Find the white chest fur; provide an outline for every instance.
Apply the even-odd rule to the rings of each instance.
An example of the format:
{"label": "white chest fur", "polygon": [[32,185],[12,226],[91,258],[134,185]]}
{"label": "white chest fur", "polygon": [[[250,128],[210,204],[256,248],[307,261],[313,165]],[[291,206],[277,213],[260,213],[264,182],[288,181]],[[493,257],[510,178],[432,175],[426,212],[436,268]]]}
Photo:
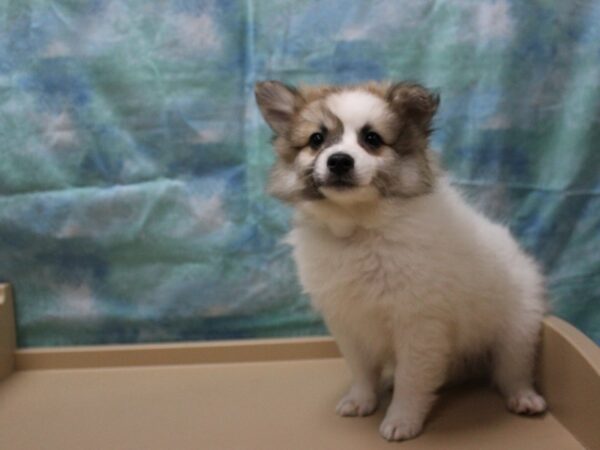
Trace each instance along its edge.
{"label": "white chest fur", "polygon": [[531,291],[530,297],[539,299],[539,293],[534,291],[539,283],[535,266],[520,250],[506,229],[489,221],[466,205],[451,187],[443,185],[437,192],[424,198],[384,203],[377,209],[352,214],[323,205],[304,210],[290,236],[302,286],[309,293],[316,308],[322,312],[330,327],[361,334],[365,329],[376,329],[388,339],[391,334],[398,334],[406,322],[417,320],[421,316],[434,316],[450,329],[456,345],[466,351],[472,346],[486,346],[505,320],[509,320],[510,312],[523,297],[523,291]]}

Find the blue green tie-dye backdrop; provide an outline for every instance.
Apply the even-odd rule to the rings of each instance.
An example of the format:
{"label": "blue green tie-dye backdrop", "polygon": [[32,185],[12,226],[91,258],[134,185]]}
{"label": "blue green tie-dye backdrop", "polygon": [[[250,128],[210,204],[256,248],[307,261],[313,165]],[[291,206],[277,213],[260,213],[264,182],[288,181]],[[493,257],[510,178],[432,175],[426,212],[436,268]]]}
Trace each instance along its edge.
{"label": "blue green tie-dye backdrop", "polygon": [[15,284],[20,346],[283,336],[322,333],[323,327],[300,292],[288,249],[277,243],[288,228],[289,210],[265,195],[265,175],[272,160],[268,131],[253,102],[253,82],[271,77],[292,82],[351,82],[381,78],[418,80],[441,91],[442,101],[434,141],[455,181],[493,216],[508,223],[525,247],[539,257],[547,273],[555,311],[600,341],[600,1],[497,0],[469,1],[382,0],[344,1],[41,0],[33,1],[2,0],[0,12],[0,279]]}

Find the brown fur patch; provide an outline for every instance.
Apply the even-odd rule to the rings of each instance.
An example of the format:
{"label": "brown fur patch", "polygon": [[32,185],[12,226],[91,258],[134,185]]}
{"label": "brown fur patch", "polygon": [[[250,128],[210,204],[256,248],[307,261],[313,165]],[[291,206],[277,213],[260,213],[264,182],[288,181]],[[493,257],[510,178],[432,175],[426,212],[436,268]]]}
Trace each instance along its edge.
{"label": "brown fur patch", "polygon": [[296,114],[292,120],[292,125],[288,137],[290,144],[300,149],[309,145],[309,138],[313,133],[320,132],[325,134],[325,141],[324,146],[329,146],[339,138],[343,131],[343,126],[341,122],[326,106],[323,98],[309,103]]}
{"label": "brown fur patch", "polygon": [[[383,197],[412,197],[429,193],[435,188],[435,181],[439,173],[435,159],[430,151],[425,151],[409,155],[401,156],[391,164],[380,169],[374,178],[372,182]],[[418,173],[418,183],[407,185],[405,180],[399,176],[404,164],[408,164],[409,160],[416,165]]]}

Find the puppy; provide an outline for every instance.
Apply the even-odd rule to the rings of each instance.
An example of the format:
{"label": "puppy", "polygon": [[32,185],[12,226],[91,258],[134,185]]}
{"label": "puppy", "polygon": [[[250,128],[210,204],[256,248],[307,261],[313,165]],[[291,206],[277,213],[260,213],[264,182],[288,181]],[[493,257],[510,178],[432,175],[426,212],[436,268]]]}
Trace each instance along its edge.
{"label": "puppy", "polygon": [[277,156],[270,180],[270,193],[295,207],[295,222],[289,237],[302,286],[324,318],[352,372],[354,382],[336,408],[341,416],[365,416],[377,409],[379,383],[382,370],[393,367],[393,396],[379,431],[386,440],[407,440],[419,434],[438,390],[453,374],[461,371],[465,361],[488,359],[492,378],[504,397],[509,411],[521,414],[536,414],[545,411],[546,401],[533,389],[532,382],[536,346],[545,309],[543,280],[534,261],[521,250],[506,228],[493,223],[468,205],[443,176],[428,145],[432,119],[440,102],[438,97],[416,83],[374,83],[341,87],[290,87],[274,80],[256,84],[255,94],[261,113],[274,132],[274,146]]}

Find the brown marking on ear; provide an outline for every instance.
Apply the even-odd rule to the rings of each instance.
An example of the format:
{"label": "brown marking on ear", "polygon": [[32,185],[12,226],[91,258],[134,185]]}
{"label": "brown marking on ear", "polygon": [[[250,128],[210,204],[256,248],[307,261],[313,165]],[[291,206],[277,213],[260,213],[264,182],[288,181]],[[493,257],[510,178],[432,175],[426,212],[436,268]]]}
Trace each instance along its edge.
{"label": "brown marking on ear", "polygon": [[255,85],[255,97],[260,110],[264,118],[276,135],[285,135],[289,130],[293,116],[304,103],[304,100],[298,90],[281,82],[272,80],[268,81],[260,82]]}
{"label": "brown marking on ear", "polygon": [[387,99],[392,107],[403,117],[413,122],[423,132],[427,134],[431,134],[431,123],[439,105],[440,99],[438,94],[430,91],[424,87],[416,83],[406,82],[400,82],[390,86],[387,93]]}

